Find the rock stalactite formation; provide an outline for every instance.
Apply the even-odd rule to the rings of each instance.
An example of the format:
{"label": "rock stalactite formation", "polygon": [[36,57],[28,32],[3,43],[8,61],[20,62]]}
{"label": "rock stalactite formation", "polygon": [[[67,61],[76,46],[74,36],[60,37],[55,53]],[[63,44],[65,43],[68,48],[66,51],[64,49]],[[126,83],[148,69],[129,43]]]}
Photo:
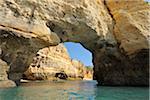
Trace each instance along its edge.
{"label": "rock stalactite formation", "polygon": [[50,45],[56,45],[60,42],[70,41],[75,42],[80,42],[84,47],[88,49],[93,53],[94,73],[94,78],[102,85],[142,85],[147,86],[149,77],[149,63],[148,61],[150,29],[150,17],[149,19],[150,11],[150,5],[142,0],[23,0],[0,0],[0,58],[7,63],[10,67],[8,73],[8,79],[15,81],[19,81],[23,72],[24,72],[26,68],[31,62],[31,60],[39,49],[43,48]]}

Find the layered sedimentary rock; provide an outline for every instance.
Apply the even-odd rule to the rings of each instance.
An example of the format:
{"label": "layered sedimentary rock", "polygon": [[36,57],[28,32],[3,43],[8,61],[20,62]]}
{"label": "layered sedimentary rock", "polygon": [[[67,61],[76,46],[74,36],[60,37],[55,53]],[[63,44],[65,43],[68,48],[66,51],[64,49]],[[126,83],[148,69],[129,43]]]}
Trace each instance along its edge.
{"label": "layered sedimentary rock", "polygon": [[[2,50],[1,59],[7,62],[8,66],[10,64],[9,79],[15,80],[19,80],[21,75],[25,68],[30,63],[32,58],[36,53],[39,49],[49,45],[56,45],[59,41],[58,36],[62,42],[67,41],[79,42],[82,44],[93,53],[94,71],[94,79],[98,80],[99,83],[103,85],[148,85],[149,74],[148,69],[149,71],[148,56],[149,48],[148,41],[149,43],[150,24],[150,20],[149,16],[150,12],[150,6],[142,0],[88,0],[23,0],[1,0],[0,3],[0,47]],[[13,79],[15,75],[20,76],[16,79]]]}
{"label": "layered sedimentary rock", "polygon": [[114,25],[113,34],[117,43],[115,46],[110,45],[108,44],[107,43],[105,47],[96,50],[94,59],[95,69],[95,79],[99,80],[99,84],[100,83],[104,85],[148,85],[149,83],[149,60],[148,62],[149,56],[149,49],[150,23],[150,5],[149,5],[145,2],[141,0],[135,0],[137,1],[132,0],[128,1],[124,0],[125,1],[105,0],[104,3],[114,21]]}
{"label": "layered sedimentary rock", "polygon": [[8,75],[8,79],[11,80],[15,81],[18,85],[22,75],[22,74],[27,68],[32,61],[32,59],[35,55],[38,50],[47,46],[52,45],[56,45],[59,43],[59,39],[55,34],[51,33],[47,27],[40,24],[40,22],[35,21],[31,22],[32,20],[32,18],[27,17],[24,15],[22,15],[23,14],[28,14],[23,12],[22,13],[20,16],[19,12],[17,11],[21,11],[19,7],[19,5],[17,5],[15,1],[11,0],[1,0],[0,3],[0,52],[0,59],[1,59],[7,63],[10,67],[7,73]]}
{"label": "layered sedimentary rock", "polygon": [[83,71],[84,65],[80,62],[76,60],[71,60],[67,51],[63,44],[60,44],[56,46],[52,46],[42,49],[37,53],[36,57],[34,57],[33,61],[28,69],[24,74],[24,79],[35,80],[53,80],[57,77],[56,75],[60,73],[63,74],[67,75],[68,76],[64,79],[71,78],[83,78]]}
{"label": "layered sedimentary rock", "polygon": [[9,71],[9,67],[6,62],[5,62],[0,59],[0,88],[5,87],[12,87],[17,85],[13,82],[14,81],[8,80],[8,77],[7,72]]}

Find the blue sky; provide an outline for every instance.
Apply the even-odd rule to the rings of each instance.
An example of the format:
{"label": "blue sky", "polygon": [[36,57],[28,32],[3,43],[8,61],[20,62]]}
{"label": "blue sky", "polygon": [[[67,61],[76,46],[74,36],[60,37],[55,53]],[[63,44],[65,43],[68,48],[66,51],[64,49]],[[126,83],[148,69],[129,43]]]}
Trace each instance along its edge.
{"label": "blue sky", "polygon": [[65,42],[64,44],[66,47],[68,51],[71,58],[74,59],[80,60],[84,65],[89,66],[93,66],[92,61],[92,53],[86,49],[79,43]]}
{"label": "blue sky", "polygon": [[150,2],[150,0],[143,0],[146,1]]}

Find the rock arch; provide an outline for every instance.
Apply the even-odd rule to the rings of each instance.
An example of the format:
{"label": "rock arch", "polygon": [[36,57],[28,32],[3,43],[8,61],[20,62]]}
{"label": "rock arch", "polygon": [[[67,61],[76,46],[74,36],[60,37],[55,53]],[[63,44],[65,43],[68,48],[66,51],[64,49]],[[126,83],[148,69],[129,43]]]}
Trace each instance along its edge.
{"label": "rock arch", "polygon": [[102,85],[148,85],[149,73],[148,55],[149,51],[149,32],[150,32],[148,15],[150,6],[143,1],[139,0],[134,1],[96,0],[37,0],[39,1],[31,0],[22,1],[20,0],[1,0],[0,5],[0,52],[0,58],[6,62],[10,68],[8,72],[8,78],[18,83],[20,79],[22,74],[26,69],[26,67],[30,64],[31,60],[39,49],[47,46],[60,44],[58,43],[68,41],[75,42],[79,42],[85,47],[92,52],[94,57],[93,61],[94,65],[94,78]]}

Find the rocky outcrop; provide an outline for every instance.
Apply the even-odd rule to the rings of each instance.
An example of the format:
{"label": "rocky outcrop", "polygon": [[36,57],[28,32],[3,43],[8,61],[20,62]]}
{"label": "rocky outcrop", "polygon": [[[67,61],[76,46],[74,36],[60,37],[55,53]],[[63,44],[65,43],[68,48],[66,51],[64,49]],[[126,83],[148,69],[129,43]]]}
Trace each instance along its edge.
{"label": "rocky outcrop", "polygon": [[71,59],[71,62],[74,68],[75,66],[76,70],[76,74],[77,72],[76,77],[76,78],[80,78],[83,79],[84,77],[84,75],[85,67],[83,63],[77,60],[73,59],[72,61]]}
{"label": "rocky outcrop", "polygon": [[84,77],[84,80],[93,80],[93,67],[91,66],[87,66],[85,67],[84,68],[84,75],[83,73]]}
{"label": "rocky outcrop", "polygon": [[14,81],[8,80],[8,77],[7,72],[9,71],[9,67],[6,62],[5,62],[0,59],[0,70],[1,68],[0,73],[0,88],[5,87],[12,87],[17,85],[13,82]]}
{"label": "rocky outcrop", "polygon": [[1,0],[0,3],[0,52],[0,59],[1,59],[7,63],[10,67],[7,73],[8,75],[8,79],[11,80],[15,81],[18,85],[22,75],[22,74],[27,68],[32,61],[32,59],[35,55],[38,50],[44,47],[51,45],[55,45],[59,43],[59,39],[56,35],[51,33],[48,28],[43,26],[39,23],[35,22],[31,22],[31,19],[19,14],[18,12],[20,8],[18,8],[19,6],[12,0]]}
{"label": "rocky outcrop", "polygon": [[9,67],[6,62],[5,62],[1,60],[0,61],[0,70],[1,68],[0,75],[0,81],[4,80],[8,80],[7,75],[7,73],[9,69]]}
{"label": "rocky outcrop", "polygon": [[142,86],[149,85],[149,60],[148,62],[149,56],[149,41],[150,25],[149,27],[150,21],[149,15],[150,13],[150,5],[141,0],[132,1],[124,1],[106,0],[104,3],[108,10],[114,21],[114,25],[113,34],[116,40],[117,44],[114,46],[107,43],[104,47],[100,49],[96,49],[95,53],[94,54],[94,66],[95,64],[94,71],[95,79],[97,79],[101,84],[106,85],[133,85]]}
{"label": "rocky outcrop", "polygon": [[141,0],[122,1],[110,0],[37,0],[0,0],[0,47],[2,51],[0,58],[5,61],[6,61],[10,68],[8,72],[8,78],[15,81],[19,80],[21,75],[29,64],[32,58],[36,53],[39,49],[49,45],[57,45],[60,37],[61,42],[69,41],[76,42],[80,42],[84,47],[88,49],[93,53],[94,71],[94,79],[98,80],[101,85],[148,85],[149,73],[149,64],[148,60],[149,46],[148,41],[149,43],[150,23],[149,19],[150,9],[150,5]]}
{"label": "rocky outcrop", "polygon": [[36,57],[34,57],[33,61],[28,69],[24,74],[24,79],[33,80],[55,80],[59,73],[67,75],[66,79],[67,78],[78,78],[78,77],[82,78],[83,76],[83,71],[84,65],[80,62],[76,60],[71,60],[68,53],[66,49],[63,45],[64,44],[60,44],[56,46],[51,46],[40,50],[37,54]]}
{"label": "rocky outcrop", "polygon": [[[118,1],[114,2],[113,0],[108,0],[110,1],[106,1],[106,4],[112,15],[115,22],[114,29],[114,35],[119,45],[119,48],[123,50],[122,51],[128,55],[131,55],[136,52],[141,50],[141,48],[143,49],[147,49],[149,48],[148,44],[148,40],[150,36],[149,31],[150,33],[150,26],[148,25],[150,22],[149,16],[150,12],[150,6],[145,3],[147,2],[140,2],[143,0],[137,0],[137,2],[133,1],[128,2],[126,1]],[[137,5],[139,6],[136,6]]]}

